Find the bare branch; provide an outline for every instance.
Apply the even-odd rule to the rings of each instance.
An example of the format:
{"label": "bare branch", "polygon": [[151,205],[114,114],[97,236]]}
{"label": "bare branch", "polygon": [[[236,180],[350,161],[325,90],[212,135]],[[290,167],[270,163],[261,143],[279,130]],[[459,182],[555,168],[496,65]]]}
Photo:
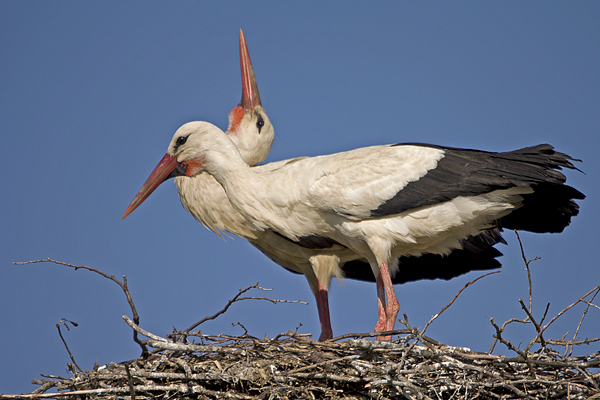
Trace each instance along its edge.
{"label": "bare branch", "polygon": [[[44,260],[38,260],[23,262],[12,262],[16,265],[24,265],[36,263],[44,263],[48,262],[73,268],[76,270],[83,269],[96,273],[114,282],[120,286],[124,293],[127,299],[127,301],[131,309],[135,323],[139,325],[139,316],[138,314],[127,286],[127,279],[125,275],[123,275],[123,282],[121,282],[112,275],[109,275],[97,269],[83,265],[80,266],[59,261],[48,258]],[[134,330],[133,335],[134,341],[142,348],[142,357],[146,357],[148,353],[147,349],[138,338],[136,333]]]}
{"label": "bare branch", "polygon": [[539,334],[540,339],[542,347],[545,347],[546,345],[542,335],[540,334],[541,329],[540,325],[536,322],[532,314],[531,313],[531,308],[527,308],[523,302],[523,300],[519,298],[518,300],[522,308],[525,312],[527,315],[529,319],[533,324],[536,330]]}
{"label": "bare branch", "polygon": [[462,292],[469,286],[473,284],[479,280],[490,275],[499,273],[502,271],[494,271],[483,275],[469,282],[463,286],[449,303],[430,319],[420,333],[424,334],[429,325],[437,318],[447,309],[451,306]]}
{"label": "bare branch", "polygon": [[530,270],[529,265],[530,263],[539,259],[540,259],[540,257],[536,257],[530,260],[527,260],[524,250],[522,242],[517,230],[515,229],[514,231],[518,240],[522,257],[526,267],[528,279],[529,299],[529,312],[532,312],[532,283]]}
{"label": "bare branch", "polygon": [[272,299],[261,297],[239,297],[243,294],[247,292],[252,289],[257,289],[265,291],[271,291],[271,289],[260,287],[258,281],[256,284],[248,287],[244,289],[239,289],[239,292],[231,299],[228,302],[221,310],[214,314],[210,316],[205,317],[178,334],[174,340],[176,342],[186,337],[186,336],[190,331],[203,323],[207,321],[216,319],[219,316],[225,313],[233,303],[240,301],[247,300],[264,300],[269,301],[273,303],[292,303],[309,304],[299,300],[294,301],[286,300],[280,300]]}
{"label": "bare branch", "polygon": [[70,350],[63,336],[60,328],[62,324],[64,324],[68,331],[69,330],[68,323],[72,324],[75,328],[79,325],[75,322],[71,321],[64,319],[66,318],[61,318],[57,324],[56,325],[59,335],[72,361],[74,366],[81,372],[83,373],[84,372],[79,366],[76,362],[73,355]]}
{"label": "bare branch", "polygon": [[[598,291],[596,291],[593,295],[589,302],[588,301],[584,301],[582,302],[586,304],[586,307],[581,317],[578,325],[573,336],[573,342],[577,337],[578,333],[581,326],[585,317],[587,314],[590,307],[595,307],[599,309],[600,309],[600,307],[599,307],[592,303],[597,295],[598,295]],[[572,346],[569,347],[565,348],[566,353],[568,351],[569,355],[572,349]]]}
{"label": "bare branch", "polygon": [[528,345],[526,346],[525,351],[527,351],[532,347],[547,328],[561,316],[576,305],[583,302],[586,297],[595,292],[594,297],[600,290],[600,285],[598,285],[574,302],[562,310],[556,315],[545,325],[541,328],[536,337],[532,339]]}

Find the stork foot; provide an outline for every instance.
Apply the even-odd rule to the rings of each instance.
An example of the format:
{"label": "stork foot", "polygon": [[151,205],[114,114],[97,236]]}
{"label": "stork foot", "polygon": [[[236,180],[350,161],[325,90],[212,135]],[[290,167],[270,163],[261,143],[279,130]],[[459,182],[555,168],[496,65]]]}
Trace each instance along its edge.
{"label": "stork foot", "polygon": [[318,341],[322,342],[329,339],[332,339],[333,335],[332,331],[331,330],[327,331],[323,330],[322,331],[319,337]]}

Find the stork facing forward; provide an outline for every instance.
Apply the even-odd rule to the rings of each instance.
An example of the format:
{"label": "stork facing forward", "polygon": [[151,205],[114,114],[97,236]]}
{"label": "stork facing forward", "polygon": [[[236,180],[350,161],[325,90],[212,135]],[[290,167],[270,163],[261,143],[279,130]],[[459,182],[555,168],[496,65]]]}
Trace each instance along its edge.
{"label": "stork facing forward", "polygon": [[269,168],[249,167],[232,141],[218,128],[206,122],[190,122],[177,130],[165,155],[130,205],[125,214],[129,214],[169,177],[179,176],[187,180],[205,171],[213,176],[224,189],[233,207],[260,232],[270,232],[305,249],[341,249],[339,254],[353,254],[350,259],[364,258],[368,261],[377,285],[378,320],[375,332],[393,330],[399,307],[392,284],[395,274],[419,257],[450,258],[473,247],[489,251],[489,247],[501,240],[499,229],[504,228],[525,230],[540,233],[561,232],[579,212],[574,200],[586,197],[577,190],[565,184],[566,178],[559,170],[563,168],[575,169],[569,156],[555,151],[551,145],[540,145],[503,153],[496,153],[419,144],[373,146],[330,155],[292,160]]}

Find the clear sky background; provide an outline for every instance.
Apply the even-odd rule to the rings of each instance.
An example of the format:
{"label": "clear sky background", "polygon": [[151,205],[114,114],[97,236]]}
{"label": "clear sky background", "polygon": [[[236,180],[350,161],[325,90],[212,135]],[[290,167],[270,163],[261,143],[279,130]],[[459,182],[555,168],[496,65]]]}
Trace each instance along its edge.
{"label": "clear sky background", "polygon": [[[545,142],[585,162],[579,165],[586,175],[568,170],[568,182],[588,196],[570,227],[560,235],[522,234],[527,257],[541,256],[532,266],[535,314],[539,319],[548,301],[551,316],[600,283],[598,260],[600,105],[600,11],[599,2],[343,2],[150,2],[4,1],[0,3],[0,167],[3,173],[0,200],[0,393],[29,392],[37,387],[29,383],[41,373],[66,376],[68,357],[54,326],[63,317],[80,325],[63,333],[79,365],[84,368],[136,358],[140,352],[121,316],[131,313],[119,286],[95,274],[52,264],[15,265],[11,263],[46,258],[94,267],[120,278],[125,274],[144,329],[160,335],[182,329],[222,308],[239,289],[260,282],[273,298],[309,301],[309,306],[251,301],[235,304],[225,315],[200,327],[204,333],[242,334],[239,322],[258,338],[291,330],[318,335],[320,330],[314,300],[304,278],[281,269],[240,238],[223,240],[200,225],[181,207],[173,181],[165,183],[127,219],[121,220],[123,212],[164,153],[175,129],[190,120],[206,120],[226,129],[228,112],[241,100],[241,85],[238,54],[238,31],[244,29],[263,104],[275,128],[276,140],[267,161],[330,153],[370,145],[413,141],[502,152]],[[492,342],[491,316],[498,322],[524,315],[516,299],[527,299],[527,279],[515,234],[506,231],[502,273],[485,278],[469,289],[427,330],[430,336],[445,343],[487,352]],[[330,297],[334,335],[372,331],[377,318],[375,284],[345,281],[343,289],[333,281]],[[400,304],[413,326],[421,327],[450,300],[462,286],[482,273],[472,273],[450,281],[427,281],[395,287]],[[560,319],[549,335],[557,338],[576,329],[582,307]],[[600,337],[600,311],[592,309],[580,332],[580,337]],[[506,337],[523,346],[535,335],[533,326],[508,328]],[[590,353],[599,349],[598,342],[581,350]],[[514,355],[500,345],[495,353]]]}

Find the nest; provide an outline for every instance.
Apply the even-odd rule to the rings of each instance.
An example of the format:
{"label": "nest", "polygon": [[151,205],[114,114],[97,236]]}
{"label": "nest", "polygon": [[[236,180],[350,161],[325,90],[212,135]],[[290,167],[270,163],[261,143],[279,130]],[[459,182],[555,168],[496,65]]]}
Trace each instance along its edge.
{"label": "nest", "polygon": [[[274,302],[296,302],[258,297],[242,297],[251,289],[265,289],[255,285],[239,291],[219,312],[205,318],[186,329],[161,337],[140,328],[139,319],[124,276],[123,282],[96,269],[84,265],[78,266],[48,259],[24,263],[50,262],[77,269],[86,269],[113,281],[123,289],[134,318],[122,317],[133,330],[133,339],[143,350],[140,358],[118,364],[114,363],[84,371],[76,362],[61,332],[61,326],[75,323],[61,319],[56,327],[72,362],[68,366],[72,376],[68,378],[42,374],[45,379],[32,381],[40,388],[29,394],[15,395],[0,395],[0,399],[263,399],[519,399],[600,399],[600,352],[578,357],[572,355],[574,348],[583,344],[600,343],[600,338],[580,340],[576,337],[589,309],[600,309],[594,301],[600,290],[598,285],[545,323],[548,306],[539,321],[532,314],[531,278],[529,274],[529,263],[523,254],[529,280],[529,307],[518,299],[526,316],[521,319],[513,318],[498,326],[492,318],[491,323],[496,331],[494,344],[488,353],[479,353],[443,344],[424,335],[428,326],[452,304],[463,290],[489,273],[466,284],[451,301],[421,329],[411,327],[406,316],[400,321],[407,329],[377,333],[344,335],[325,342],[316,342],[296,332],[281,334],[272,339],[260,339],[250,336],[205,335],[193,330],[206,321],[217,318],[236,302],[259,299]],[[572,340],[545,338],[545,331],[555,321],[578,304],[586,305]],[[537,334],[521,350],[502,335],[506,326],[515,322],[533,325]],[[499,342],[516,355],[512,358],[490,354]],[[393,335],[396,339],[388,342],[371,340],[382,335]],[[138,335],[150,338],[142,341]]]}
{"label": "nest", "polygon": [[[79,372],[71,364],[72,378],[36,382],[43,386],[36,393],[22,398],[113,399],[382,399],[388,398],[425,399],[486,399],[490,398],[513,399],[581,399],[600,398],[600,374],[589,371],[600,366],[600,352],[584,357],[564,357],[547,347],[523,357],[512,358],[472,352],[467,349],[447,346],[414,332],[391,342],[357,339],[320,343],[290,332],[270,340],[261,340],[247,335],[238,337],[197,335],[202,343],[178,343],[154,336],[143,343],[156,349],[145,357],[123,363],[96,367],[93,371]],[[53,386],[62,392],[41,394]]]}

